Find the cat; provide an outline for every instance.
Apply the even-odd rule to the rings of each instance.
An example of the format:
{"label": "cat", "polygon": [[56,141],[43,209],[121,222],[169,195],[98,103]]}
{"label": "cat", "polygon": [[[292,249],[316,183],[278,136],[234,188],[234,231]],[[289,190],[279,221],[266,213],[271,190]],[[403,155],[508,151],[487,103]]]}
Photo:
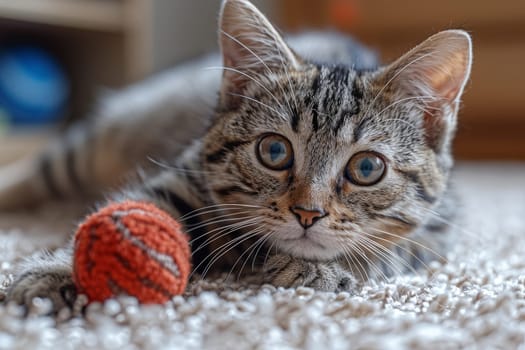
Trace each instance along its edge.
{"label": "cat", "polygon": [[[321,62],[307,59],[293,50],[259,10],[246,0],[222,0],[219,21],[219,40],[223,65],[219,70],[204,70],[194,76],[191,84],[179,84],[180,99],[174,98],[173,111],[167,111],[149,123],[147,115],[155,106],[136,110],[127,118],[115,107],[115,117],[106,118],[88,132],[79,127],[65,144],[70,146],[55,152],[63,155],[61,168],[57,157],[48,155],[41,160],[39,181],[34,175],[23,177],[0,190],[0,204],[6,208],[22,197],[35,201],[44,198],[45,189],[57,196],[67,193],[67,187],[82,187],[95,191],[110,184],[116,178],[148,155],[177,156],[174,162],[154,160],[162,169],[155,174],[148,172],[133,184],[109,195],[108,201],[137,200],[151,202],[181,221],[191,238],[194,270],[206,275],[211,270],[241,271],[256,263],[260,282],[286,287],[306,286],[325,291],[353,290],[363,281],[414,269],[440,257],[452,240],[444,221],[454,214],[454,199],[449,185],[452,166],[451,144],[456,127],[460,99],[470,74],[472,52],[470,35],[461,30],[448,30],[435,34],[391,64],[380,68],[364,62],[343,55],[348,61]],[[56,310],[74,303],[76,292],[72,278],[72,242],[64,248],[25,260],[9,289],[7,299],[27,305],[37,296],[50,298]],[[207,119],[200,97],[209,102],[217,92],[218,101]],[[171,133],[177,141],[200,136],[185,148],[172,145]],[[193,129],[179,120],[201,119]],[[130,93],[126,96],[146,100],[150,96]],[[119,149],[110,149],[119,140],[126,140]],[[172,117],[179,110],[184,116]]]}

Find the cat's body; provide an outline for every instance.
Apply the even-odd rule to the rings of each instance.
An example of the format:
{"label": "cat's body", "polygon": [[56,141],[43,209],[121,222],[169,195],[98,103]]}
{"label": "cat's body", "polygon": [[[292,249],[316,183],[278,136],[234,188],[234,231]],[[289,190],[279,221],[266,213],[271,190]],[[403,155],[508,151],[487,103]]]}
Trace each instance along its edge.
{"label": "cat's body", "polygon": [[[174,94],[173,109],[168,109],[149,132],[144,116],[149,111],[136,111],[139,118],[127,120],[121,111],[97,124],[98,131],[76,139],[59,164],[60,157],[44,158],[42,182],[34,198],[45,197],[44,193],[65,194],[73,187],[95,190],[112,183],[115,177],[151,156],[164,164],[159,174],[145,176],[139,183],[111,196],[112,200],[134,199],[152,202],[180,220],[192,238],[193,264],[196,270],[207,274],[210,269],[242,270],[253,263],[264,268],[260,281],[284,286],[304,285],[331,291],[348,289],[358,280],[410,270],[439,255],[447,239],[438,215],[450,213],[447,185],[452,162],[450,144],[455,128],[459,98],[469,74],[471,57],[470,38],[462,31],[450,31],[437,34],[387,68],[375,69],[373,58],[363,64],[357,60],[355,50],[348,50],[336,61],[317,56],[322,63],[311,63],[291,50],[267,21],[248,1],[225,0],[221,12],[222,82],[217,71],[195,76],[190,86],[181,79],[180,93]],[[27,304],[35,296],[49,296],[58,307],[72,301],[74,294],[71,278],[71,246],[55,253],[28,260],[10,289],[9,298]],[[37,180],[30,178],[0,192],[0,206],[4,205]],[[180,152],[182,144],[200,135],[173,163],[168,158]],[[180,121],[186,118],[200,120],[189,129]],[[217,91],[220,96],[215,112],[210,106]],[[131,156],[126,164],[118,158],[123,154]],[[187,66],[179,74],[190,74]],[[93,155],[82,157],[82,151]]]}

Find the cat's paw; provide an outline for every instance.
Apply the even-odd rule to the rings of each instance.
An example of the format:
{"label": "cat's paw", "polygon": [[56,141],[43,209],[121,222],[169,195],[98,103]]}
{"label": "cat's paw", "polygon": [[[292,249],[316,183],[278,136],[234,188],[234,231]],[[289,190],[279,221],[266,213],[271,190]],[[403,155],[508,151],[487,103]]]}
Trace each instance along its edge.
{"label": "cat's paw", "polygon": [[270,258],[264,268],[265,281],[276,286],[281,286],[286,288],[303,286],[313,288],[317,290],[334,292],[347,291],[351,289],[357,285],[357,281],[350,272],[345,269],[336,262],[320,262],[308,261],[284,255],[275,255]]}
{"label": "cat's paw", "polygon": [[6,301],[12,301],[25,306],[30,309],[34,298],[46,298],[50,300],[52,304],[51,312],[53,313],[58,311],[65,307],[72,308],[77,296],[77,291],[73,281],[71,271],[66,269],[50,269],[48,270],[39,270],[27,271],[17,277],[8,290]]}

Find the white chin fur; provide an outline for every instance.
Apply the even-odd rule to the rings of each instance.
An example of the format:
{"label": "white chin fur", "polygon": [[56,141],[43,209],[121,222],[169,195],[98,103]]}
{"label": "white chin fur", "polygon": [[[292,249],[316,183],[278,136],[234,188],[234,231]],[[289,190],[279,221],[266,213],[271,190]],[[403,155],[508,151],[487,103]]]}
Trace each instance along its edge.
{"label": "white chin fur", "polygon": [[314,231],[308,231],[306,235],[302,229],[294,228],[296,229],[290,230],[285,234],[277,231],[275,235],[275,243],[278,249],[285,253],[295,257],[311,260],[330,260],[340,255],[339,250],[324,240],[319,241],[316,237],[322,236],[322,232]]}

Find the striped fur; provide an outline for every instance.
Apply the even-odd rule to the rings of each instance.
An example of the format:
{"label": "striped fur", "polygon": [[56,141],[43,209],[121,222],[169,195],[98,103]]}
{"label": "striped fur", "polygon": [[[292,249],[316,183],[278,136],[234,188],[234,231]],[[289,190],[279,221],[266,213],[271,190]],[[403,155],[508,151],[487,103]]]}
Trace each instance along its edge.
{"label": "striped fur", "polygon": [[[221,83],[213,86],[213,92],[219,91],[219,100],[208,127],[193,128],[203,134],[157,175],[146,175],[136,184],[110,196],[111,200],[147,200],[165,210],[180,221],[192,238],[193,263],[196,271],[206,274],[211,270],[243,271],[248,264],[262,266],[261,280],[284,286],[305,285],[324,290],[348,289],[357,281],[410,270],[438,257],[448,239],[443,224],[452,212],[448,186],[452,161],[450,145],[455,130],[459,101],[469,75],[471,58],[470,38],[464,31],[447,31],[436,34],[389,66],[377,69],[358,61],[312,60],[292,50],[258,10],[245,0],[225,0],[221,9],[220,40],[224,64]],[[181,151],[166,147],[172,133],[186,131],[176,119],[155,126],[164,130],[149,135],[144,122],[137,122],[134,133],[119,132],[118,126],[126,124],[117,118],[86,138],[80,149],[87,151],[91,141],[95,150],[111,150],[111,144],[97,147],[99,133],[127,140],[103,164],[110,166],[107,173],[120,173],[131,166],[112,161],[133,149],[132,160],[150,155],[171,156]],[[371,186],[357,185],[349,180],[346,168],[353,156],[360,152],[375,152],[384,163],[385,174]],[[261,138],[271,134],[286,139],[294,152],[291,167],[278,171],[265,167],[257,153]],[[54,286],[25,293],[36,277],[30,271],[42,271],[37,263],[27,263],[10,293],[10,298],[26,304],[28,295],[49,295],[60,305],[60,294]],[[76,158],[77,152],[65,154],[65,171],[70,184],[84,189],[90,178],[76,166],[85,160]],[[54,164],[44,160],[41,170],[49,192],[63,193],[62,183],[54,181]],[[293,208],[324,213],[310,228],[298,222]],[[144,141],[153,148],[138,146]],[[101,186],[108,182],[94,180]],[[197,104],[194,97],[189,105]]]}

